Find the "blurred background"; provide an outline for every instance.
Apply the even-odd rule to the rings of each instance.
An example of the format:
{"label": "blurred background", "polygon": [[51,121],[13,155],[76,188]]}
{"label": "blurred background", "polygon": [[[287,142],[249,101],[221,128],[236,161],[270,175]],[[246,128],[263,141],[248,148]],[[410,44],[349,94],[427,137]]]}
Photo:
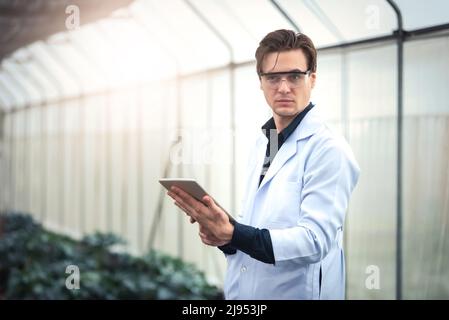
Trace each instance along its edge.
{"label": "blurred background", "polygon": [[204,246],[197,235],[198,231],[171,202],[157,181],[162,177],[196,178],[231,214],[240,211],[249,148],[271,112],[263,97],[255,69],[254,53],[260,40],[270,31],[283,28],[305,33],[312,38],[318,50],[317,84],[312,99],[330,125],[348,140],[361,167],[361,177],[352,197],[346,220],[345,245],[348,299],[449,299],[449,2],[442,0],[271,0],[71,0],[0,0],[0,208],[3,213],[20,212],[29,214],[47,230],[76,239],[95,232],[113,233],[127,241],[124,251],[133,256],[142,255],[153,249],[192,264],[205,273],[208,282],[221,288],[226,266],[224,255],[216,248]]}

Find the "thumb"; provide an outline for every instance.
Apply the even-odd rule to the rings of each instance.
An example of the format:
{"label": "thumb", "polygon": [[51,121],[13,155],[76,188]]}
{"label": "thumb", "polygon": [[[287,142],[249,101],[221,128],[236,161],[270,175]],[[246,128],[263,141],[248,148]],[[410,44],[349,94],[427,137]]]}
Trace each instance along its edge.
{"label": "thumb", "polygon": [[215,203],[211,197],[209,196],[205,196],[204,195],[203,200],[207,205],[208,207],[213,208],[215,207]]}

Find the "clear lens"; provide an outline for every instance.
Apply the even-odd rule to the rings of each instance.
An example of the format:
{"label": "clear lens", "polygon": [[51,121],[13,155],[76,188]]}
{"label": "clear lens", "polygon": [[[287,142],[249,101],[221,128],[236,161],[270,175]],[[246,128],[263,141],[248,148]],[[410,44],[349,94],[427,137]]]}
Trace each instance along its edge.
{"label": "clear lens", "polygon": [[266,83],[270,88],[274,89],[278,88],[283,80],[285,80],[290,88],[296,88],[301,86],[304,81],[305,77],[305,75],[304,74],[296,73],[289,73],[284,75],[276,74],[268,74],[263,76],[264,80],[265,78]]}

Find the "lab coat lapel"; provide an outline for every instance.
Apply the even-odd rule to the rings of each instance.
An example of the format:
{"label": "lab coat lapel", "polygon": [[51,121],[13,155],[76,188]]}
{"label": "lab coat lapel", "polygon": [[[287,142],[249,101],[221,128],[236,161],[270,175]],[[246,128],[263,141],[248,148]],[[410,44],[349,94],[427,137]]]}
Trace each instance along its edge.
{"label": "lab coat lapel", "polygon": [[277,153],[266,174],[260,185],[259,189],[261,189],[265,184],[271,180],[274,175],[278,172],[285,163],[289,159],[296,154],[297,148],[297,139],[287,139]]}
{"label": "lab coat lapel", "polygon": [[295,155],[298,151],[297,147],[298,145],[298,141],[306,138],[314,134],[323,124],[320,117],[318,116],[316,111],[316,107],[313,107],[307,114],[292,134],[284,143],[276,155],[265,176],[260,185],[259,190],[272,179],[275,175],[290,158]]}

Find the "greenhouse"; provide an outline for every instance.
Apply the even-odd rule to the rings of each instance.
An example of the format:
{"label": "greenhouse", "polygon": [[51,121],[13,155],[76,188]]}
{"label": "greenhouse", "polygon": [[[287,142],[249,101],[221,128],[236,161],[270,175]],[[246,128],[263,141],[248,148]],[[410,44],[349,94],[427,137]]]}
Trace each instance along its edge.
{"label": "greenhouse", "polygon": [[[180,271],[185,287],[198,286],[197,298],[214,299],[223,287],[227,268],[226,255],[216,247],[202,244],[198,229],[173,202],[159,182],[161,178],[193,178],[235,218],[244,210],[248,158],[261,127],[273,115],[261,89],[261,77],[256,68],[255,52],[263,38],[274,30],[285,29],[304,34],[311,38],[317,50],[316,84],[311,99],[331,130],[343,136],[351,148],[360,168],[360,176],[349,201],[342,233],[345,262],[345,299],[449,299],[449,2],[442,0],[125,0],[37,0],[33,1],[3,0],[0,4],[0,212],[0,281],[26,271],[7,265],[16,258],[6,257],[17,244],[7,242],[9,230],[15,230],[8,218],[47,231],[46,242],[57,236],[58,248],[67,253],[73,241],[88,244],[86,251],[115,243],[116,237],[126,241],[117,249],[129,262],[122,280],[114,278],[118,286],[133,286],[126,281],[138,276],[144,261],[156,261],[169,272],[175,272],[178,262],[186,263],[187,271]],[[13,280],[0,283],[0,298],[41,298],[35,286],[12,290]],[[190,296],[164,292],[139,298],[184,299]],[[50,268],[61,268],[63,278],[66,266],[77,263],[67,259]],[[94,276],[84,278],[81,265],[81,291]],[[121,293],[105,298],[129,297]],[[141,284],[150,280],[136,278]]]}

